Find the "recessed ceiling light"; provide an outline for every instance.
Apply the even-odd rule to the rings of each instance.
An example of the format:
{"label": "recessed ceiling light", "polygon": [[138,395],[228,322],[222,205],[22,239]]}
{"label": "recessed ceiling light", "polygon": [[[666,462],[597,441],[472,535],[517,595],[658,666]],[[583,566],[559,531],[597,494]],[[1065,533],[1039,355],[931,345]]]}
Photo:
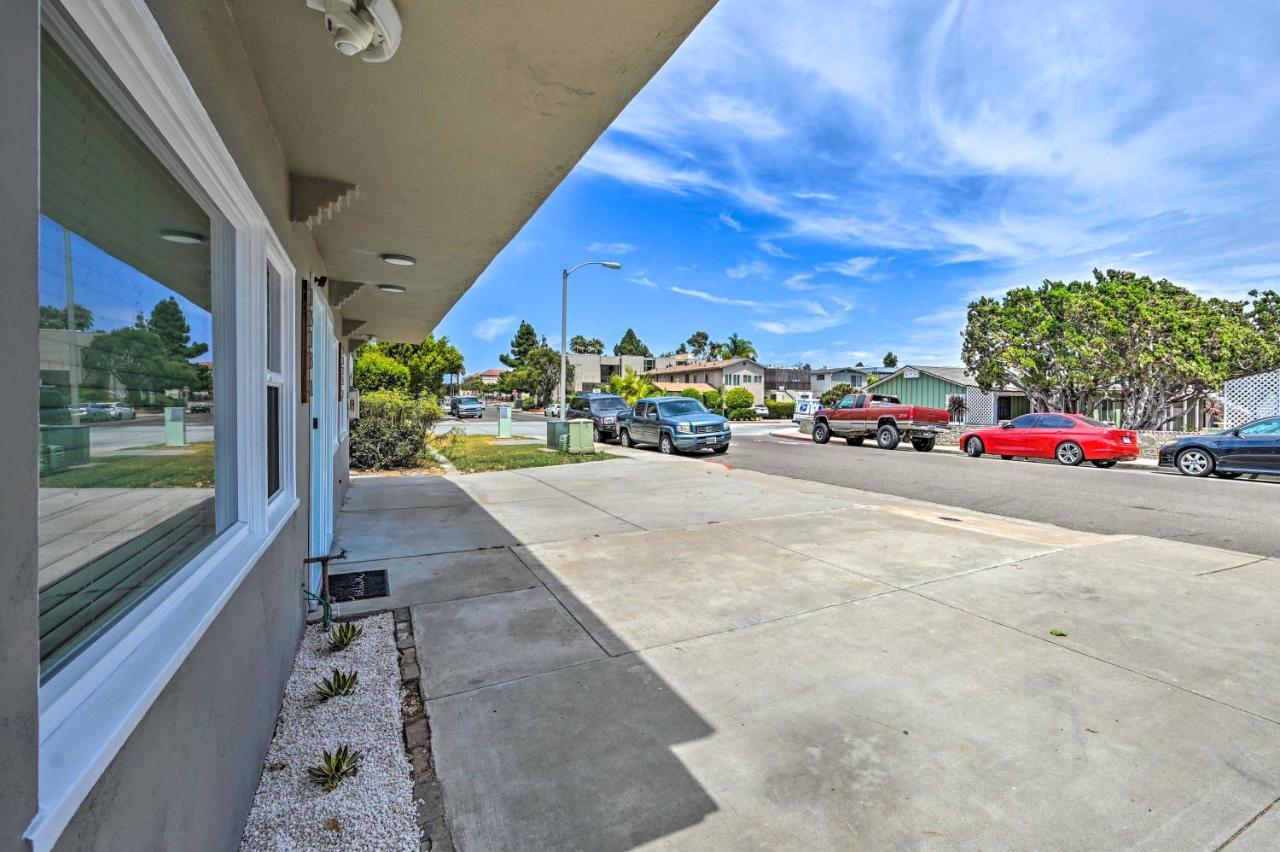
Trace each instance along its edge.
{"label": "recessed ceiling light", "polygon": [[378,289],[384,292],[400,294],[406,292],[406,288],[402,286],[393,284],[378,284]]}
{"label": "recessed ceiling light", "polygon": [[206,236],[192,232],[177,230],[165,230],[160,232],[160,237],[169,242],[187,245],[194,244],[200,244],[206,242]]}
{"label": "recessed ceiling light", "polygon": [[398,254],[382,254],[381,259],[385,262],[392,265],[410,267],[416,264],[415,258],[406,255]]}

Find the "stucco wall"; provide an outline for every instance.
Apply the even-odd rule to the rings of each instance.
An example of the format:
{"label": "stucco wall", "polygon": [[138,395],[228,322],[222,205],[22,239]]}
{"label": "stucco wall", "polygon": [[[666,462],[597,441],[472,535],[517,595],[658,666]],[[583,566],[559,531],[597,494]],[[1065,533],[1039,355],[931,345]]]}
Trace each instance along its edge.
{"label": "stucco wall", "polygon": [[[38,652],[37,641],[37,467],[38,437],[35,416],[0,419],[0,458],[4,458],[7,487],[0,490],[0,573],[0,748],[0,851],[25,849],[22,835],[36,811],[36,771]],[[38,3],[34,0],[18,0],[5,4],[5,26],[0,29],[0,52],[5,58],[5,71],[0,77],[0,164],[0,222],[0,261],[6,274],[0,278],[0,295],[6,308],[0,315],[0,408],[5,411],[32,412],[38,407],[37,272],[38,149],[37,144],[38,91]]]}

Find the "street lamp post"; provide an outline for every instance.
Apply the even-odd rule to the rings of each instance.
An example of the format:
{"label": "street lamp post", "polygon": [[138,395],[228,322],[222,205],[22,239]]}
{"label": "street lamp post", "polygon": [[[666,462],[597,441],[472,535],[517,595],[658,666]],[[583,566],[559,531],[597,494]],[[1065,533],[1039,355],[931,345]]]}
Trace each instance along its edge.
{"label": "street lamp post", "polygon": [[571,268],[567,268],[562,271],[562,325],[558,416],[561,421],[566,420],[567,347],[567,290],[569,277],[572,273],[585,266],[596,265],[613,270],[621,270],[621,264],[613,261],[591,261],[581,263]]}

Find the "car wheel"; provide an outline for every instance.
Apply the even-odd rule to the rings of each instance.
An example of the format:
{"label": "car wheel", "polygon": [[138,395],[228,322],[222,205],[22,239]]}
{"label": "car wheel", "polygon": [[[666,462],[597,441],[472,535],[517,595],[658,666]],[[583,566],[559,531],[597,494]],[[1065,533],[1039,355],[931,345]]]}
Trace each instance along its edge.
{"label": "car wheel", "polygon": [[812,436],[814,442],[818,444],[825,444],[830,440],[831,434],[829,426],[824,422],[820,422],[814,424]]}
{"label": "car wheel", "polygon": [[1240,472],[1231,472],[1214,470],[1214,475],[1225,479],[1235,479],[1242,475]]}
{"label": "car wheel", "polygon": [[1211,454],[1197,447],[1193,447],[1182,451],[1177,457],[1175,461],[1177,468],[1182,474],[1195,477],[1204,477],[1212,473],[1215,467],[1215,462]]}
{"label": "car wheel", "polygon": [[730,446],[727,445],[721,446],[713,447],[713,452],[717,454],[723,454],[727,452]]}
{"label": "car wheel", "polygon": [[1117,462],[1114,460],[1092,460],[1091,464],[1099,468],[1107,469],[1115,466]]}
{"label": "car wheel", "polygon": [[672,439],[669,435],[665,433],[661,435],[659,443],[659,451],[664,454],[676,454],[678,451]]}
{"label": "car wheel", "polygon": [[972,458],[978,458],[982,456],[984,452],[982,441],[976,436],[968,439],[965,443],[964,450],[967,455]]}
{"label": "car wheel", "polygon": [[593,428],[593,442],[598,443],[603,443],[604,441],[600,431],[598,427]]}
{"label": "car wheel", "polygon": [[863,445],[865,440],[864,436],[851,436],[846,438],[846,443],[850,446],[858,447]]}
{"label": "car wheel", "polygon": [[631,448],[635,445],[627,429],[623,429],[620,433],[619,442],[622,447],[627,448]]}
{"label": "car wheel", "polygon": [[1058,446],[1055,452],[1055,456],[1058,462],[1065,466],[1075,466],[1080,464],[1084,459],[1084,454],[1082,448],[1076,443],[1072,441],[1065,441]]}
{"label": "car wheel", "polygon": [[911,438],[912,448],[919,452],[926,453],[934,449],[936,440],[933,436],[926,438]]}
{"label": "car wheel", "polygon": [[1004,460],[1012,460],[1014,457],[1010,455],[1001,455],[1001,459]]}
{"label": "car wheel", "polygon": [[896,449],[900,442],[901,438],[899,430],[893,424],[886,424],[878,428],[876,435],[877,445],[882,449],[891,450]]}

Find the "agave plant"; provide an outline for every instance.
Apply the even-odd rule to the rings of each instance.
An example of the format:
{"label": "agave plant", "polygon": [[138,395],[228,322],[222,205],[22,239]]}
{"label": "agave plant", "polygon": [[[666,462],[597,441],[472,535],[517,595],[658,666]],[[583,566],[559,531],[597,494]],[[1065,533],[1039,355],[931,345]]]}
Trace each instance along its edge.
{"label": "agave plant", "polygon": [[344,743],[332,753],[323,750],[321,764],[306,768],[310,781],[321,786],[327,791],[333,791],[344,779],[357,775],[362,757],[361,752],[352,750]]}
{"label": "agave plant", "polygon": [[335,626],[328,634],[329,646],[330,650],[334,652],[342,651],[360,639],[363,633],[363,628],[349,622]]}
{"label": "agave plant", "polygon": [[358,671],[342,672],[335,668],[331,677],[323,678],[316,686],[316,690],[322,702],[334,697],[349,695],[353,693],[357,684]]}

